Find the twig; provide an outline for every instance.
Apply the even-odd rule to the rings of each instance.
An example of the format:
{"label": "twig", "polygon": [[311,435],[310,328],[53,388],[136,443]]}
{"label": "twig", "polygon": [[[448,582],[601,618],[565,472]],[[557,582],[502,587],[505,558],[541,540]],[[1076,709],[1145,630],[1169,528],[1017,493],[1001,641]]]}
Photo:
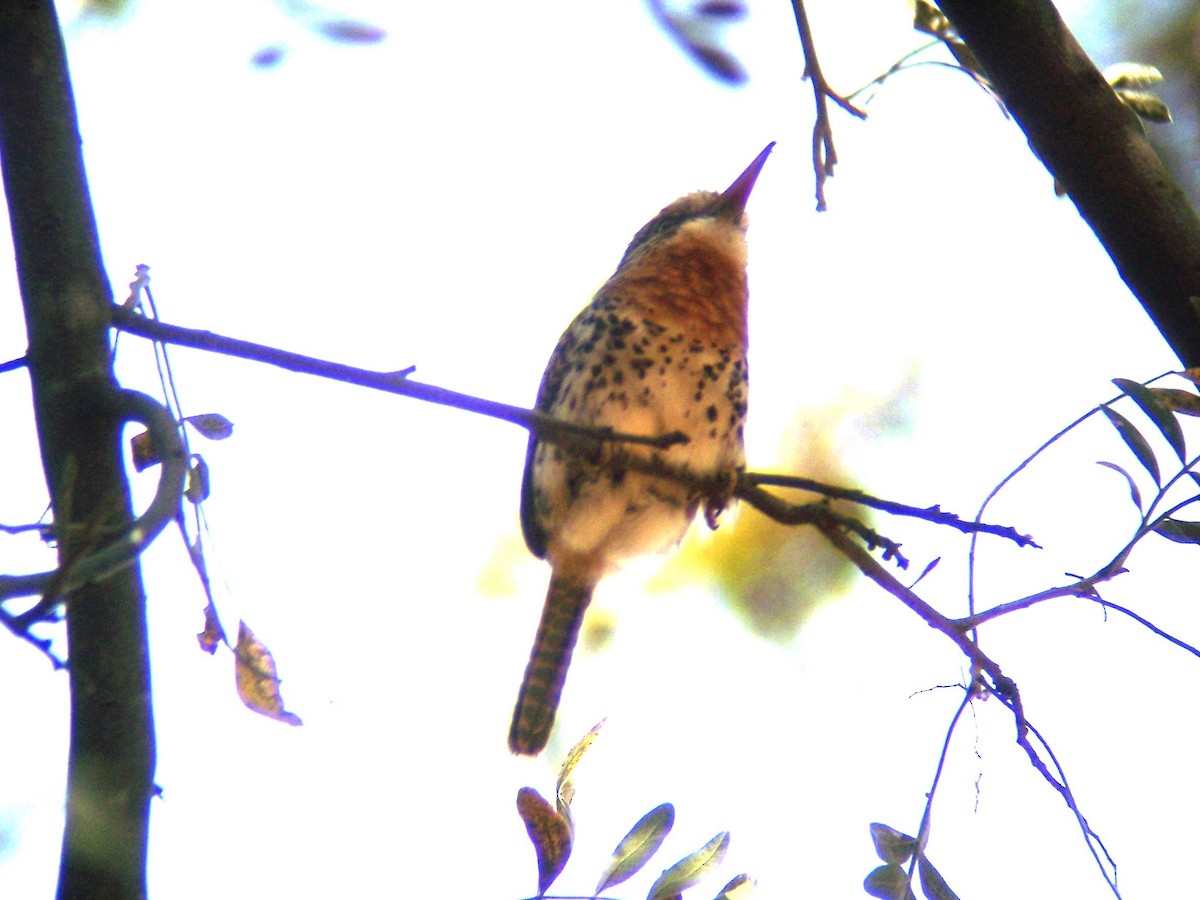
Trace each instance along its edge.
{"label": "twig", "polygon": [[[1091,827],[1081,812],[1070,788],[1063,768],[1046,739],[1032,724],[1025,720],[1026,731],[1017,742],[1025,751],[1032,765],[1055,790],[1059,792],[1076,819],[1086,844],[1111,891],[1117,899],[1121,897],[1117,884],[1117,866],[1103,841]],[[1056,772],[1052,774],[1029,740],[1030,733],[1034,736],[1045,751]],[[1110,868],[1106,868],[1100,857],[1102,852]],[[1005,698],[1000,697],[1007,707],[1013,708]]]}
{"label": "twig", "polygon": [[948,754],[952,736],[959,720],[974,696],[972,686],[965,686],[963,699],[957,708],[946,731],[931,785],[926,795],[927,799],[917,836],[918,847],[923,851],[928,841],[932,806]]}
{"label": "twig", "polygon": [[1157,636],[1162,638],[1195,656],[1200,657],[1200,649],[1174,636],[1160,628],[1138,614],[1123,606],[1103,599],[1097,596],[1089,598],[1106,609],[1111,609],[1127,616],[1145,627]]}
{"label": "twig", "polygon": [[827,100],[831,99],[845,111],[858,118],[865,119],[867,114],[848,100],[831,89],[822,72],[816,50],[815,43],[803,0],[791,0],[805,60],[804,77],[809,79],[813,88],[816,112],[812,141],[812,158],[815,177],[816,211],[825,211],[827,207],[824,190],[826,180],[833,176],[837,158],[828,110]]}
{"label": "twig", "polygon": [[547,441],[564,440],[573,436],[596,440],[645,445],[661,449],[687,442],[687,436],[679,432],[655,436],[620,434],[610,428],[582,426],[564,422],[534,411],[473,396],[415,381],[407,377],[414,367],[398,371],[382,372],[324,360],[206,331],[185,328],[149,318],[119,306],[112,306],[113,325],[123,331],[164,343],[176,344],[273,365],[290,371],[317,376],[473,412],[526,427]]}
{"label": "twig", "polygon": [[832,499],[841,499],[897,515],[917,518],[939,525],[953,528],[967,534],[984,533],[1008,539],[1021,546],[1041,547],[1028,535],[1022,535],[1010,526],[997,526],[976,521],[967,521],[952,513],[944,511],[937,505],[922,508],[878,498],[857,489],[837,487],[802,477],[755,473],[747,473],[745,480],[751,484],[794,488],[821,494]]}

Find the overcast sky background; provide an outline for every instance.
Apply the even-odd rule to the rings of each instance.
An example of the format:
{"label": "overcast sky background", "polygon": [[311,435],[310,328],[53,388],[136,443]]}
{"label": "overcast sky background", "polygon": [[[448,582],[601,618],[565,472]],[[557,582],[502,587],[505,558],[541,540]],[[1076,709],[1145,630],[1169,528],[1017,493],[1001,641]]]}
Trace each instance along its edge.
{"label": "overcast sky background", "polygon": [[[935,65],[900,74],[875,93],[866,123],[833,113],[840,162],[824,215],[812,210],[811,105],[789,3],[753,2],[726,42],[749,68],[749,85],[733,90],[708,80],[650,19],[641,3],[348,4],[338,9],[387,30],[378,46],[342,46],[319,38],[276,3],[142,3],[118,22],[71,21],[68,47],[105,259],[117,297],[145,262],[164,319],[384,371],[417,365],[417,379],[527,407],[558,334],[615,266],[630,236],[669,200],[696,188],[723,189],[770,139],[779,141],[750,202],[752,407],[747,446],[752,469],[784,469],[797,435],[826,448],[855,484],[890,499],[972,514],[992,485],[1051,433],[1114,392],[1111,377],[1148,378],[1178,365],[1068,201],[1059,198],[1020,132],[966,76]],[[794,641],[752,636],[711,587],[651,591],[652,560],[604,583],[595,606],[616,628],[604,650],[577,654],[551,752],[538,762],[511,758],[504,735],[545,589],[546,568],[522,551],[516,508],[526,434],[502,422],[174,348],[171,355],[186,412],[221,412],[237,426],[231,441],[197,446],[212,467],[213,562],[227,625],[243,617],[276,654],[287,703],[306,723],[293,729],[247,711],[234,695],[231,655],[196,650],[203,600],[177,537],[168,533],[146,554],[162,799],[154,803],[150,886],[154,896],[526,896],[535,893],[535,862],[513,803],[521,785],[552,793],[557,756],[604,715],[609,724],[577,774],[577,850],[556,891],[586,895],[625,829],[657,803],[674,802],[678,821],[660,860],[609,897],[642,897],[661,868],[728,828],[731,853],[703,897],[742,870],[759,879],[759,897],[857,897],[874,860],[869,822],[916,832],[945,729],[958,700],[963,658],[877,586],[858,582],[817,611]],[[1022,687],[1028,714],[1053,743],[1089,820],[1117,859],[1125,897],[1171,896],[1188,875],[1194,843],[1188,816],[1197,803],[1191,697],[1200,661],[1079,600],[1060,600],[988,627],[984,647]],[[935,809],[929,855],[962,897],[1109,897],[1068,811],[1013,744],[1011,717],[994,702],[976,704],[958,731]],[[1092,423],[998,500],[988,517],[1034,534],[1043,552],[983,544],[981,604],[1002,602],[1092,571],[1113,555],[1137,524],[1124,482],[1095,459],[1136,466],[1103,423]],[[61,829],[67,731],[66,676],[15,639],[1,648],[0,895],[52,897]],[[813,3],[810,11],[827,76],[842,91],[861,86],[919,43],[904,2]],[[1200,636],[1189,548],[1148,542],[1106,594],[1187,640]],[[46,502],[23,375],[0,378],[8,427],[0,522],[36,521]],[[949,615],[964,612],[966,539],[916,523],[878,519],[920,567],[944,557],[920,590]],[[8,253],[2,259],[1,357],[20,356],[25,334]],[[124,337],[118,366],[124,384],[155,391],[150,348]],[[6,538],[5,571],[44,570],[53,561],[34,539]],[[1087,47],[1105,46],[1076,3],[1062,5]],[[274,67],[253,66],[254,53],[276,45],[286,51]],[[142,502],[154,488],[150,472],[134,479]]]}

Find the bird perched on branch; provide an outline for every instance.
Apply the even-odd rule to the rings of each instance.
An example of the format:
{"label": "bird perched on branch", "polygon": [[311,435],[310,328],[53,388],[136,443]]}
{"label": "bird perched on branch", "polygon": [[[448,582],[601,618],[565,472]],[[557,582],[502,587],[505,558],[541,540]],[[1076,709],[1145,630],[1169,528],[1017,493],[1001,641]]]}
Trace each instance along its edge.
{"label": "bird perched on branch", "polygon": [[546,746],[582,619],[598,581],[629,557],[664,551],[681,541],[702,503],[712,527],[725,502],[679,482],[623,468],[620,460],[647,456],[702,477],[733,479],[744,466],[743,429],[747,408],[747,302],[745,204],[774,143],[767,146],[724,193],[698,191],[672,202],[635,235],[614,274],[564,332],[547,364],[534,408],[557,419],[627,434],[654,436],[680,431],[689,441],[663,449],[620,443],[549,442],[530,435],[522,486],[521,523],[530,552],[551,562],[551,578],[539,627],[513,715],[508,744],[515,754],[536,755]]}

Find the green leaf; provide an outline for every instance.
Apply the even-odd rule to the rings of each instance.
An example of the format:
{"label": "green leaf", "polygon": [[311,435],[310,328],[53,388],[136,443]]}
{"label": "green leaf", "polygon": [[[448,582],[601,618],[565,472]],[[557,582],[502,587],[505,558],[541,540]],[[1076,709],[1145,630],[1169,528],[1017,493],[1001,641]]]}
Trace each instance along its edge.
{"label": "green leaf", "polygon": [[1182,463],[1186,458],[1186,448],[1182,429],[1172,410],[1161,403],[1153,391],[1140,383],[1121,378],[1113,379],[1113,383],[1131,397],[1161,432],[1178,456]]}
{"label": "green leaf", "polygon": [[538,895],[543,895],[561,872],[570,856],[572,845],[572,834],[568,821],[534,789],[526,787],[519,790],[517,796],[517,808],[535,850],[538,868]]}
{"label": "green leaf", "polygon": [[601,877],[595,892],[599,894],[609,888],[626,880],[637,872],[659,848],[672,827],[674,819],[674,809],[671,803],[664,803],[644,815],[618,844],[607,867]]}
{"label": "green leaf", "polygon": [[1162,72],[1152,65],[1133,62],[1122,62],[1108,66],[1103,72],[1103,77],[1114,90],[1133,88],[1144,88],[1163,81]]}
{"label": "green leaf", "polygon": [[575,790],[572,776],[577,765],[595,741],[607,719],[602,719],[585,734],[572,748],[568,753],[561,766],[556,785],[556,799],[558,811],[571,825],[570,806]]}
{"label": "green leaf", "polygon": [[949,888],[942,876],[923,854],[918,857],[918,870],[921,887],[928,900],[960,900],[957,894]]}
{"label": "green leaf", "polygon": [[1135,457],[1152,476],[1156,484],[1161,484],[1161,478],[1158,464],[1152,449],[1146,440],[1131,422],[1122,415],[1106,405],[1102,405],[1100,409],[1114,426]]}
{"label": "green leaf", "polygon": [[907,861],[912,855],[916,849],[917,843],[916,839],[881,823],[872,823],[869,828],[877,856],[886,863],[898,865]]}
{"label": "green leaf", "polygon": [[1168,539],[1179,543],[1200,544],[1200,522],[1191,521],[1168,518],[1164,518],[1154,525],[1153,531]]}
{"label": "green leaf", "polygon": [[1117,90],[1116,95],[1122,102],[1136,113],[1140,118],[1153,122],[1167,124],[1173,121],[1168,105],[1158,96],[1148,92],[1133,90]]}
{"label": "green leaf", "polygon": [[886,900],[915,900],[906,872],[898,865],[890,863],[872,870],[864,881],[864,889],[870,896]]}
{"label": "green leaf", "polygon": [[743,900],[752,893],[758,883],[747,874],[743,873],[736,876],[728,882],[714,900]]}
{"label": "green leaf", "polygon": [[1097,461],[1097,464],[1113,470],[1124,476],[1127,482],[1130,492],[1131,498],[1135,506],[1141,512],[1141,500],[1140,493],[1133,478],[1125,469],[1114,463],[1106,461]]}
{"label": "green leaf", "polygon": [[648,895],[648,900],[668,900],[676,897],[686,889],[694,885],[722,860],[729,846],[730,836],[727,831],[716,835],[703,847],[678,862],[663,872],[653,885]]}

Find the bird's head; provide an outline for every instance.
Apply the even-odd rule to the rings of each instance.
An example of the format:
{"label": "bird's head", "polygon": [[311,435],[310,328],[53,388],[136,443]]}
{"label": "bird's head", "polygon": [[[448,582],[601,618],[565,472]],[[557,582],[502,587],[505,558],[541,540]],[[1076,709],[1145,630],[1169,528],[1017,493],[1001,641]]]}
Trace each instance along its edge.
{"label": "bird's head", "polygon": [[681,197],[664,208],[637,233],[629,245],[618,267],[618,271],[641,257],[678,242],[697,240],[712,244],[715,251],[731,251],[744,265],[745,255],[744,234],[746,226],[745,207],[757,178],[775,144],[770,142],[724,192],[698,191]]}

